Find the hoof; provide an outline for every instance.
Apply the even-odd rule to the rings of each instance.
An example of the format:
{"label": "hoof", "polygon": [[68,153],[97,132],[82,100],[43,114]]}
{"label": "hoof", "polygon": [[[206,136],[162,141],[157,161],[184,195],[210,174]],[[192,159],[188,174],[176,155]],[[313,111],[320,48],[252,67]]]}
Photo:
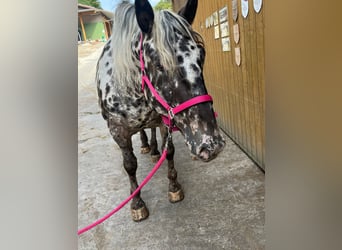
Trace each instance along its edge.
{"label": "hoof", "polygon": [[148,218],[149,214],[149,211],[148,210],[145,206],[141,208],[134,210],[136,209],[131,209],[131,214],[133,221],[138,222],[143,220],[147,218]]}
{"label": "hoof", "polygon": [[146,154],[150,152],[151,151],[150,147],[141,147],[141,154]]}
{"label": "hoof", "polygon": [[184,199],[184,194],[182,189],[181,189],[176,192],[168,192],[168,196],[169,200],[171,203],[175,203],[180,201]]}
{"label": "hoof", "polygon": [[158,162],[160,158],[160,154],[156,155],[151,155],[151,159],[152,163],[154,163]]}
{"label": "hoof", "polygon": [[191,153],[190,152],[190,156],[193,161],[199,160],[198,159],[198,158],[195,154]]}
{"label": "hoof", "polygon": [[198,159],[195,155],[191,155],[191,159],[194,161],[198,160]]}

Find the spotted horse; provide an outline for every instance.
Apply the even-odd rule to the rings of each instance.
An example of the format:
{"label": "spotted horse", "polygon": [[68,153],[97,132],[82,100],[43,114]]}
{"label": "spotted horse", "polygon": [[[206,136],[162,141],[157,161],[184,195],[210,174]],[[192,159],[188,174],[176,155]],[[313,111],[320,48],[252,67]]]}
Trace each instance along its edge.
{"label": "spotted horse", "polygon": [[[192,29],[191,25],[195,17],[198,1],[189,0],[185,6],[177,14],[167,10],[154,12],[148,1],[136,0],[134,4],[123,2],[117,6],[113,19],[112,35],[106,44],[97,64],[96,79],[99,101],[103,117],[106,121],[111,135],[122,151],[123,165],[129,177],[131,194],[138,186],[136,175],[137,165],[137,159],[133,152],[132,141],[132,135],[146,128],[160,128],[162,139],[162,148],[167,147],[168,173],[169,185],[168,196],[170,202],[177,202],[182,200],[184,196],[182,188],[178,181],[173,159],[175,150],[170,134],[170,130],[176,127],[180,130],[191,153],[203,161],[211,161],[223,149],[225,142],[219,130],[213,109],[212,98],[208,95],[202,72],[205,59],[205,50],[203,40],[199,34]],[[149,214],[148,210],[139,193],[131,201],[131,213],[133,221],[140,221],[147,218]]]}

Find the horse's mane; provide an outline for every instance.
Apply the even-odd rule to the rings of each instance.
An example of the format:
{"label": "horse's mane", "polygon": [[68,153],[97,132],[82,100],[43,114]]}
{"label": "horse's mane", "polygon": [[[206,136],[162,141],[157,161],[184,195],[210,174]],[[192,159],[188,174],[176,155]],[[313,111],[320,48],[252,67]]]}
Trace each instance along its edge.
{"label": "horse's mane", "polygon": [[[139,61],[135,60],[136,56],[132,53],[132,41],[138,41],[141,32],[136,20],[135,9],[134,5],[126,2],[120,4],[116,9],[113,20],[112,38],[113,60],[113,68],[114,78],[117,80],[126,82],[131,80],[130,72],[134,75],[139,71]],[[168,10],[164,10],[155,12],[154,23],[152,32],[152,36],[155,46],[159,53],[160,57],[160,62],[163,66],[164,70],[172,72],[174,70],[176,57],[174,49],[174,45],[176,40],[175,30],[184,36],[188,37],[198,44],[203,44],[203,39],[198,33],[192,30],[190,25],[180,16]]]}

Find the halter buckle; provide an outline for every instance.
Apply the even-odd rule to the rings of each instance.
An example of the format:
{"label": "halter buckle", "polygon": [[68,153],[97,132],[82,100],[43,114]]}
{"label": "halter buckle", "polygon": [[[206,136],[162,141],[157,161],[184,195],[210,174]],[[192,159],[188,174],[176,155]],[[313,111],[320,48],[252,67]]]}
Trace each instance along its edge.
{"label": "halter buckle", "polygon": [[174,115],[173,109],[171,106],[168,111],[168,115],[170,119],[170,121],[174,119],[175,113]]}

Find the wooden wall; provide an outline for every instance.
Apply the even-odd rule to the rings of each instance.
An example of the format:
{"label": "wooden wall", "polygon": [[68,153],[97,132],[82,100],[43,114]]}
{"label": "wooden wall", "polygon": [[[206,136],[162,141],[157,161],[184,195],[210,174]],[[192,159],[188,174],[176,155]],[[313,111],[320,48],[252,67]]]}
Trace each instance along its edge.
{"label": "wooden wall", "polygon": [[[232,0],[199,0],[197,14],[193,26],[204,38],[206,46],[206,60],[204,68],[204,75],[209,93],[214,97],[214,106],[219,115],[218,119],[221,127],[259,166],[265,169],[265,83],[264,72],[265,68],[264,59],[264,2],[259,14],[253,9],[253,0],[249,0],[249,12],[247,18],[243,18],[241,10],[241,0],[238,0],[238,16],[236,23],[232,18]],[[219,39],[214,39],[214,26],[206,28],[206,19],[212,15],[215,11],[219,12],[224,6],[228,6],[228,16],[230,47],[230,51],[222,51],[221,33]],[[234,41],[233,34],[233,24],[239,24],[240,41],[236,44]],[[241,53],[241,63],[239,67],[235,62],[235,48],[239,46]]]}

